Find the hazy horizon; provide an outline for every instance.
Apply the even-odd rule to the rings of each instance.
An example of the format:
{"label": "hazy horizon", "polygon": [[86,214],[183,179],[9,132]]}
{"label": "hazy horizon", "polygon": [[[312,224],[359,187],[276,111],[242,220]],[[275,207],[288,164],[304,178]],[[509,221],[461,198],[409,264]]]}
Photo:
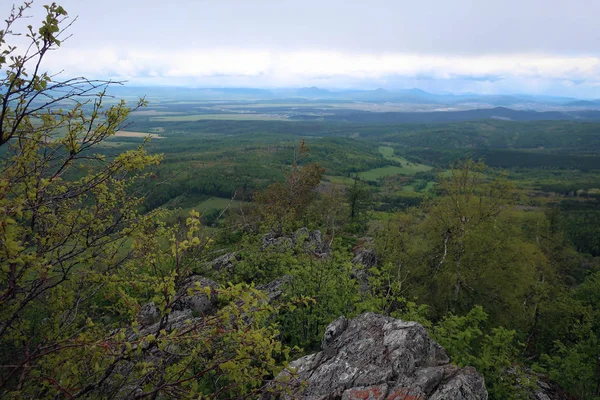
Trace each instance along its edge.
{"label": "hazy horizon", "polygon": [[487,96],[517,96],[541,98],[546,97],[553,98],[565,98],[585,100],[600,100],[600,93],[597,97],[593,96],[582,96],[551,94],[540,94],[523,92],[489,93],[484,93],[472,91],[428,90],[418,87],[402,87],[396,88],[374,87],[352,87],[318,86],[309,84],[302,86],[258,86],[214,85],[197,85],[168,83],[162,84],[156,83],[152,84],[146,83],[132,82],[126,81],[115,81],[115,83],[121,83],[128,88],[152,88],[200,90],[250,90],[278,92],[289,92],[306,89],[310,89],[325,90],[333,94],[347,92],[374,92],[382,90],[391,93],[399,93],[410,92],[414,90],[418,90],[428,94],[442,96],[447,95],[462,96],[471,95],[484,97]]}

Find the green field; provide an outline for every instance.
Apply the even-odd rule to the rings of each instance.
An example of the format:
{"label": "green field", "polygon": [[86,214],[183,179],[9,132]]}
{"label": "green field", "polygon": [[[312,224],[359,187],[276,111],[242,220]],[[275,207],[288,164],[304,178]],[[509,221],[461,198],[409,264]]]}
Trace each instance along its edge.
{"label": "green field", "polygon": [[379,152],[386,158],[393,158],[394,154],[394,150],[393,147],[385,146],[379,146]]}
{"label": "green field", "polygon": [[[229,204],[229,210],[233,210],[238,209],[241,205],[243,201],[229,199],[220,197],[212,197],[199,203],[194,206],[188,207],[184,207],[176,211],[175,215],[181,217],[185,218],[189,216],[192,210],[196,211],[202,215],[206,211],[215,209],[221,211],[225,210],[225,209]],[[169,222],[174,222],[173,216],[166,220]]]}
{"label": "green field", "polygon": [[344,176],[325,175],[324,178],[325,179],[334,184],[341,185],[351,185],[354,181],[352,178]]}
{"label": "green field", "polygon": [[406,169],[404,167],[392,166],[387,166],[385,167],[377,168],[362,172],[358,173],[360,177],[368,181],[375,181],[382,177],[394,175],[402,174],[406,173]]}
{"label": "green field", "polygon": [[242,202],[238,200],[233,200],[225,198],[217,197],[212,197],[198,204],[194,209],[200,212],[209,209],[218,209],[222,210],[226,207],[231,203],[230,208],[239,208]]}
{"label": "green field", "polygon": [[419,191],[416,191],[413,185],[407,185],[402,187],[402,192],[409,193],[422,193],[430,191],[433,188],[437,185],[437,183],[432,181],[429,181],[423,189]]}
{"label": "green field", "polygon": [[423,164],[413,163],[402,157],[394,155],[394,148],[387,146],[379,146],[379,151],[384,157],[384,158],[402,163],[403,167],[402,166],[403,171],[398,173],[408,174],[411,175],[420,172],[424,172],[431,171],[432,167]]}

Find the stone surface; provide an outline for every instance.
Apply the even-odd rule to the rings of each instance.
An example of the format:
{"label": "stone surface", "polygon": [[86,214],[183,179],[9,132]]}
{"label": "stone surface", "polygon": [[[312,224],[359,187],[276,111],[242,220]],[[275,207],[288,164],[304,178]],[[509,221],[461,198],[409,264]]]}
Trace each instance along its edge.
{"label": "stone surface", "polygon": [[157,322],[160,318],[160,311],[153,301],[149,303],[144,305],[141,309],[138,316],[138,321],[141,326],[146,326],[151,325]]}
{"label": "stone surface", "polygon": [[359,284],[361,292],[367,292],[370,290],[369,283],[369,276],[370,278],[369,270],[377,265],[378,262],[376,253],[373,249],[373,238],[361,238],[357,246],[353,249],[354,255],[352,262],[353,266],[352,271],[352,276]]}
{"label": "stone surface", "polygon": [[[474,368],[460,368],[449,363],[449,359],[443,348],[428,337],[426,330],[418,323],[404,321],[371,313],[365,313],[350,321],[342,317],[328,325],[323,339],[321,352],[303,357],[290,363],[290,368],[296,371],[297,375],[292,381],[292,392],[288,397],[314,400],[327,399],[368,399],[423,400],[427,399],[486,400],[488,396],[482,376]],[[291,372],[287,369],[276,379],[282,379]]]}
{"label": "stone surface", "polygon": [[176,295],[176,299],[173,305],[173,310],[180,311],[189,310],[196,316],[202,316],[211,313],[216,307],[216,295],[207,296],[204,290],[209,287],[212,294],[217,287],[216,282],[198,275],[193,275],[184,282]]}
{"label": "stone surface", "polygon": [[279,299],[283,292],[285,284],[291,283],[292,277],[287,275],[278,279],[267,284],[257,286],[257,289],[265,292],[270,302]]}
{"label": "stone surface", "polygon": [[239,259],[237,252],[233,252],[222,255],[216,258],[210,263],[210,267],[215,271],[228,270],[232,270],[235,264]]}
{"label": "stone surface", "polygon": [[529,399],[534,400],[575,400],[574,397],[570,396],[566,391],[557,384],[548,380],[547,378],[540,374],[536,373],[529,369],[525,368],[521,368],[518,373],[514,368],[510,368],[509,373],[518,375],[517,381],[523,379],[528,382],[525,388],[529,394]]}
{"label": "stone surface", "polygon": [[318,230],[310,231],[306,228],[301,228],[290,235],[279,235],[273,232],[263,235],[262,240],[262,250],[272,250],[284,252],[295,248],[301,246],[304,251],[320,257],[327,257],[331,252],[330,244],[323,240],[322,233]]}
{"label": "stone surface", "polygon": [[[216,307],[217,296],[207,296],[202,289],[209,288],[212,292],[218,285],[213,281],[198,275],[193,275],[185,281],[175,296],[175,300],[172,307],[173,311],[170,313],[166,324],[164,327],[167,331],[185,326],[187,321],[198,319],[215,311]],[[157,331],[160,321],[160,312],[153,302],[143,305],[138,316],[138,321],[141,327],[139,335],[146,335]]]}

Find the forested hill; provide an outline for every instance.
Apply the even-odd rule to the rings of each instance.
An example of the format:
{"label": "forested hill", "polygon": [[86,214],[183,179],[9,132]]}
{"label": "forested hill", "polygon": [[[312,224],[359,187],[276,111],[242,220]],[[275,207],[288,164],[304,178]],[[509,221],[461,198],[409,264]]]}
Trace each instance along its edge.
{"label": "forested hill", "polygon": [[[485,120],[445,123],[402,124],[396,123],[382,123],[376,124],[315,121],[291,122],[286,121],[216,120],[201,119],[179,120],[165,120],[157,121],[154,117],[135,116],[130,119],[136,130],[152,132],[157,126],[161,127],[161,135],[179,140],[192,139],[198,135],[210,134],[215,138],[237,137],[236,140],[258,134],[267,135],[276,135],[280,138],[340,137],[392,143],[405,147],[459,149],[472,148],[521,149],[553,150],[562,151],[591,152],[600,150],[600,122],[552,121],[522,122],[514,122],[498,120]],[[270,140],[265,135],[262,140]]]}

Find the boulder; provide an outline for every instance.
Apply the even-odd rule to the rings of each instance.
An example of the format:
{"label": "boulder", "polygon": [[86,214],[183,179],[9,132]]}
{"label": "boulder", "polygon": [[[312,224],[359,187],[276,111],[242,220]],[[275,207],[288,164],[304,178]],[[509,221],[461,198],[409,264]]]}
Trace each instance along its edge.
{"label": "boulder", "polygon": [[530,400],[573,400],[575,399],[571,396],[562,388],[555,383],[548,380],[544,377],[538,375],[536,380],[535,378],[535,387],[532,394],[530,394]]}
{"label": "boulder", "polygon": [[517,384],[516,388],[527,393],[530,400],[574,400],[574,397],[570,396],[565,390],[556,383],[551,381],[544,376],[531,370],[532,369],[521,367],[518,368],[512,367],[508,371],[516,380]]}
{"label": "boulder", "polygon": [[460,368],[449,363],[449,359],[444,349],[429,337],[424,327],[415,322],[408,322],[372,313],[365,313],[350,321],[342,317],[329,325],[324,333],[321,352],[303,357],[290,363],[289,368],[276,377],[275,382],[287,381],[286,386],[290,392],[283,397],[315,400],[336,399],[358,399],[423,400],[427,399],[486,400],[488,396],[482,376],[473,368]]}
{"label": "boulder", "polygon": [[282,277],[267,284],[257,286],[257,289],[265,292],[270,302],[274,301],[280,298],[283,293],[284,286],[292,281],[292,277],[288,275]]}
{"label": "boulder", "polygon": [[[217,284],[211,280],[198,275],[193,275],[185,280],[175,296],[175,300],[172,307],[173,311],[169,315],[168,321],[164,328],[170,330],[184,327],[186,322],[192,318],[202,317],[215,311],[216,307],[217,296],[209,296],[201,289],[210,288],[211,292],[217,287]],[[138,316],[138,321],[142,329],[140,330],[139,335],[146,335],[157,331],[161,317],[161,313],[153,302],[143,305]]]}
{"label": "boulder", "polygon": [[331,252],[330,244],[323,240],[322,233],[318,230],[310,231],[306,228],[301,228],[289,235],[282,235],[272,232],[263,235],[262,240],[262,251],[271,250],[283,252],[291,250],[301,245],[305,251],[319,257],[327,257]]}
{"label": "boulder", "polygon": [[370,290],[369,279],[370,275],[369,270],[377,265],[378,261],[376,253],[373,247],[373,238],[362,238],[357,246],[353,249],[354,255],[352,262],[353,266],[352,271],[352,276],[359,284],[361,292],[367,292]]}
{"label": "boulder", "polygon": [[216,258],[211,262],[209,264],[211,269],[215,271],[219,271],[226,270],[228,271],[232,270],[236,262],[239,261],[239,256],[236,252],[232,252],[220,256]]}
{"label": "boulder", "polygon": [[377,265],[378,261],[374,247],[374,239],[370,237],[363,237],[358,240],[357,245],[353,248],[353,252],[354,256],[352,262],[352,263],[356,265],[360,265],[367,270]]}
{"label": "boulder", "polygon": [[[196,316],[200,316],[211,313],[216,307],[216,297],[213,293],[217,287],[217,283],[211,280],[198,275],[193,275],[187,279],[186,279],[176,295],[172,310],[189,310]],[[210,289],[211,296],[208,296],[203,290],[207,288]]]}
{"label": "boulder", "polygon": [[141,307],[141,309],[138,315],[138,321],[141,326],[146,326],[151,325],[155,323],[159,320],[161,316],[160,311],[154,302],[150,302]]}

